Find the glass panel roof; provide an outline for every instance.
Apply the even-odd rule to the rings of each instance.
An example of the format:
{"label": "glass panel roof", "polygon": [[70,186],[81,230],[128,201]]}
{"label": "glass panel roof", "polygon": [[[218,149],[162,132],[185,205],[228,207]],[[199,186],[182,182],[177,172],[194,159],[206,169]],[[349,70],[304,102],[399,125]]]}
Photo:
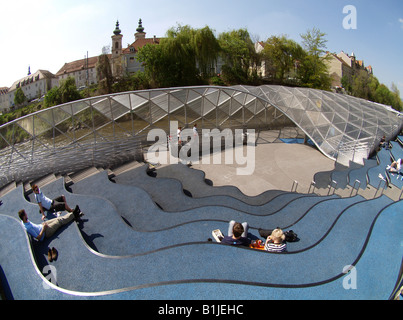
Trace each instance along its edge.
{"label": "glass panel roof", "polygon": [[[402,114],[395,111],[388,106],[344,95],[307,88],[295,88],[272,85],[266,85],[257,87],[240,85],[232,87],[209,86],[172,88],[136,91],[90,98],[50,108],[10,122],[0,127],[0,187],[16,177],[35,178],[34,168],[43,175],[46,170],[50,172],[67,172],[78,169],[73,164],[88,165],[97,165],[97,159],[102,159],[102,165],[108,162],[99,152],[104,152],[105,157],[116,153],[110,160],[115,161],[128,150],[138,148],[149,130],[160,126],[165,130],[169,121],[177,121],[181,127],[190,128],[197,121],[199,131],[216,127],[221,130],[241,128],[262,130],[289,127],[292,123],[311,139],[321,152],[335,161],[340,155],[347,161],[362,162],[378,145],[380,137],[384,135],[389,139],[397,135],[403,126]],[[91,155],[88,161],[81,159],[74,161],[80,154]],[[57,153],[63,153],[63,161],[52,160]],[[121,151],[119,145],[125,146]]]}

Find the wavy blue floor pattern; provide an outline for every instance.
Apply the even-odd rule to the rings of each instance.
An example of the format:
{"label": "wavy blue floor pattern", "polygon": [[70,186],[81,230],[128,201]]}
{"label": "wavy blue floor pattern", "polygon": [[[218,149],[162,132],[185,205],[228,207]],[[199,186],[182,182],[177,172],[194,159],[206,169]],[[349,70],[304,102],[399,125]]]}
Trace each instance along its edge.
{"label": "wavy blue floor pattern", "polygon": [[[403,202],[394,202],[385,196],[368,201],[359,196],[345,199],[307,195],[297,197],[279,193],[266,203],[252,206],[253,201],[241,201],[230,195],[223,195],[219,198],[211,198],[211,206],[198,206],[197,199],[193,199],[183,211],[164,211],[155,204],[149,194],[138,186],[110,182],[104,171],[73,185],[68,191],[64,186],[62,178],[42,188],[51,198],[64,193],[70,205],[78,204],[85,214],[82,222],[70,224],[62,229],[51,239],[39,244],[34,240],[31,246],[16,213],[23,207],[33,223],[41,223],[37,205],[24,198],[22,186],[5,195],[0,211],[0,277],[8,298],[19,299],[252,299],[389,299],[399,278],[403,252]],[[225,229],[231,219],[250,222],[250,236],[258,237],[258,227],[269,228],[277,226],[296,231],[302,239],[298,242],[288,243],[288,253],[278,254],[222,245],[207,241],[213,228]],[[352,273],[345,275],[342,270],[349,265],[355,265],[357,289],[344,289],[351,279]],[[49,264],[46,259],[47,248],[55,246],[59,252],[58,260]],[[57,286],[50,282],[51,290],[42,284],[49,283],[49,265],[57,270]]]}

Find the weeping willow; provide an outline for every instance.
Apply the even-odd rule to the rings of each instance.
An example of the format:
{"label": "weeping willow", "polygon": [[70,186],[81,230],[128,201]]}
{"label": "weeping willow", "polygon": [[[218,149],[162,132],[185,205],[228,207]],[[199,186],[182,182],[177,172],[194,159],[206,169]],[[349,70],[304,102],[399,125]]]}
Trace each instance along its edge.
{"label": "weeping willow", "polygon": [[173,58],[173,59],[182,69],[183,77],[187,78],[193,76],[204,78],[204,79],[210,77],[213,73],[220,49],[219,44],[212,30],[207,26],[201,29],[194,29],[187,25],[185,26],[179,26],[175,28],[171,28],[167,33],[167,38],[162,41],[161,44],[163,46],[165,54]]}

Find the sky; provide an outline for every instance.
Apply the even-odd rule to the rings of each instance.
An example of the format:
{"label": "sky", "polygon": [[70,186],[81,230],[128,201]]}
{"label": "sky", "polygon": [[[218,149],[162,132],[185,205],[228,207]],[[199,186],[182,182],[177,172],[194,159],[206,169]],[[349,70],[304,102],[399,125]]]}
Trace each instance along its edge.
{"label": "sky", "polygon": [[[89,57],[100,55],[104,46],[110,45],[117,19],[122,30],[124,47],[134,42],[134,34],[141,18],[148,37],[164,37],[168,29],[177,25],[188,25],[194,28],[210,27],[217,34],[246,27],[254,41],[264,41],[274,35],[285,35],[301,44],[302,40],[300,35],[315,27],[326,34],[327,50],[336,53],[343,51],[349,54],[354,52],[358,60],[363,60],[366,66],[371,65],[378,80],[390,88],[393,83],[397,85],[403,98],[403,0],[289,0],[285,1],[273,0],[155,0],[151,1],[137,0],[5,0],[0,7],[0,87],[10,87],[16,81],[26,76],[30,67],[31,73],[44,69],[56,74],[65,63],[83,59],[88,53]],[[350,6],[350,10],[343,12],[345,6]],[[356,27],[352,24],[356,20]]]}

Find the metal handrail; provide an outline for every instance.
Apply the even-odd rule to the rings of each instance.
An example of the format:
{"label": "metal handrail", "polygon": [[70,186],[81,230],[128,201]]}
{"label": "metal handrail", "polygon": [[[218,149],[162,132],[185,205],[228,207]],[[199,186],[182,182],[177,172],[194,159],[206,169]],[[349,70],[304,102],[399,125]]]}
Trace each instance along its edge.
{"label": "metal handrail", "polygon": [[[294,180],[291,190],[291,192],[297,192],[298,182],[299,181]],[[294,188],[295,185],[295,190]]]}
{"label": "metal handrail", "polygon": [[359,180],[355,180],[352,190],[351,189],[350,197],[352,196],[353,192],[355,189],[357,182],[358,184],[358,186],[356,195],[358,194],[358,190],[360,187],[361,186],[361,182]]}
{"label": "metal handrail", "polygon": [[333,184],[333,195],[335,192],[336,188],[338,184],[337,181],[333,180],[332,181],[329,185],[328,195],[330,195],[330,192]]}
{"label": "metal handrail", "polygon": [[312,181],[309,188],[308,193],[308,194],[311,193],[311,189],[313,186],[312,193],[314,193],[316,186],[316,182],[314,181]]}
{"label": "metal handrail", "polygon": [[[380,181],[378,185],[378,187],[375,193],[374,198],[376,198],[377,194],[380,189],[382,182],[383,182],[386,187],[387,182],[386,180],[380,179]],[[383,187],[381,194],[382,196],[383,192],[384,188]]]}

